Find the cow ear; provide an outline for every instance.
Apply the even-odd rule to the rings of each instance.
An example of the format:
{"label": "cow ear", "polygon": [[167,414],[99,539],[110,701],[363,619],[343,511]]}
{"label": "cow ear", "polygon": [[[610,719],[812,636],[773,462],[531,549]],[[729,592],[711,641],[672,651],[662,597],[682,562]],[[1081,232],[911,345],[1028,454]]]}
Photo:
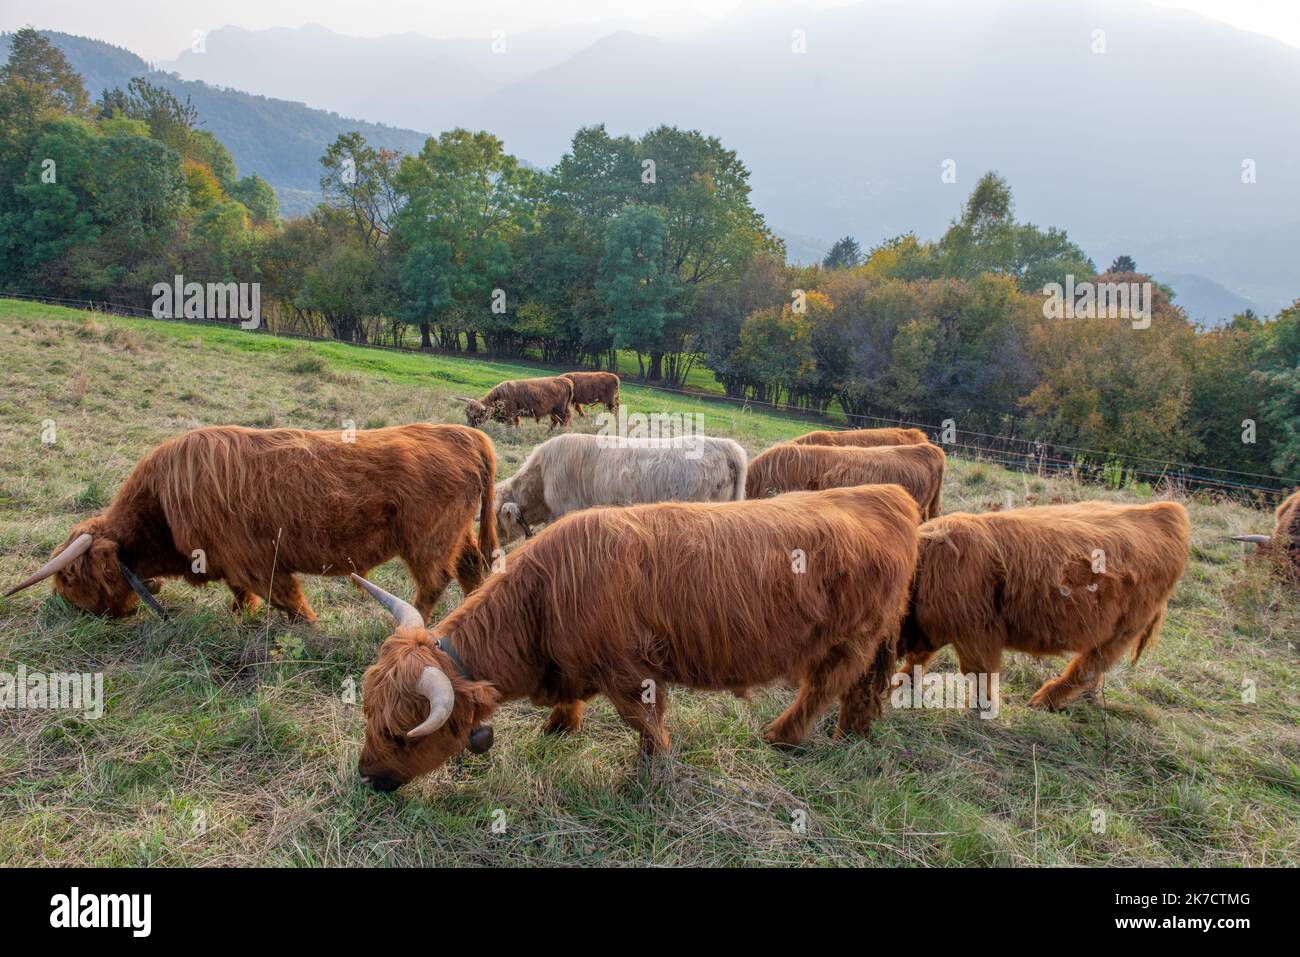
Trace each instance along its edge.
{"label": "cow ear", "polygon": [[463,695],[469,702],[472,709],[472,722],[476,725],[485,722],[495,711],[500,703],[501,697],[497,688],[489,682],[483,681],[472,681],[457,689],[457,695]]}

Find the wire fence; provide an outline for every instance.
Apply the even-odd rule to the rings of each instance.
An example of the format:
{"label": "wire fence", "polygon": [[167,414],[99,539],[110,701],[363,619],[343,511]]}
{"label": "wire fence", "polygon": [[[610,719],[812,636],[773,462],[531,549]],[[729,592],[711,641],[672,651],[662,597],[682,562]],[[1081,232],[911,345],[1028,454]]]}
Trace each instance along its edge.
{"label": "wire fence", "polygon": [[[844,413],[847,425],[841,425],[818,413],[765,401],[639,382],[634,383],[638,388],[710,402],[730,403],[741,407],[764,406],[828,429],[880,427],[908,427],[920,429],[951,454],[1043,476],[1067,476],[1074,480],[1119,487],[1141,482],[1152,487],[1211,493],[1262,506],[1273,506],[1300,484],[1300,478],[1262,474],[1091,449],[1028,438],[961,429],[951,422],[936,425],[907,419]],[[68,298],[39,296],[0,290],[0,297],[54,305],[131,318],[209,326],[216,324],[240,330],[238,322],[154,315],[151,310],[89,298]],[[358,347],[411,354],[420,350],[375,343],[353,343],[331,337],[276,330],[261,326],[248,333],[317,342],[344,342]],[[511,361],[542,365],[511,356]],[[493,356],[477,356],[491,362]]]}

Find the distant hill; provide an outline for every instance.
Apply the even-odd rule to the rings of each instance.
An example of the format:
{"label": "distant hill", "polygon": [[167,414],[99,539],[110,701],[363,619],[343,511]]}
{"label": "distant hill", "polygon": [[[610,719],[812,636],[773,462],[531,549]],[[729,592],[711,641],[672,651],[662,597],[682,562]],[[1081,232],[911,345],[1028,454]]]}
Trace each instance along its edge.
{"label": "distant hill", "polygon": [[[188,98],[198,110],[200,127],[211,131],[228,147],[241,175],[257,173],[276,190],[283,215],[292,216],[308,212],[317,201],[321,169],[319,160],[327,145],[341,132],[358,130],[374,145],[407,152],[418,152],[428,134],[345,117],[296,102],[259,96],[194,81],[183,80],[173,74],[150,70],[150,65],[130,51],[99,41],[50,31],[40,31],[58,47],[80,73],[93,100],[106,88],[125,87],[133,76],[146,76],[150,82],[166,88],[183,101]],[[0,35],[0,60],[8,58],[11,35]]]}
{"label": "distant hill", "polygon": [[[486,38],[339,37],[317,27],[270,31],[214,30],[203,54],[184,53],[175,63],[183,75],[272,93],[425,130],[461,125],[493,131],[518,156],[549,166],[565,151],[577,126],[603,122],[617,135],[670,124],[715,134],[751,168],[755,203],[768,220],[793,236],[855,236],[865,248],[908,230],[936,239],[982,172],[995,168],[1011,182],[1020,219],[1063,228],[1101,263],[1124,251],[1157,272],[1204,277],[1273,312],[1300,293],[1293,254],[1300,225],[1300,130],[1287,106],[1300,100],[1300,50],[1195,14],[1134,0],[889,0],[823,7],[776,1],[742,3],[731,15],[682,36],[650,35],[631,24],[510,38],[506,55],[492,56]],[[958,164],[955,184],[940,182],[940,164],[950,158]],[[1241,163],[1256,163],[1257,182],[1242,184]]]}
{"label": "distant hill", "polygon": [[1224,325],[1235,315],[1249,309],[1260,315],[1261,310],[1256,304],[1204,276],[1173,273],[1163,273],[1157,278],[1176,292],[1175,304],[1183,308],[1190,319],[1208,326]]}

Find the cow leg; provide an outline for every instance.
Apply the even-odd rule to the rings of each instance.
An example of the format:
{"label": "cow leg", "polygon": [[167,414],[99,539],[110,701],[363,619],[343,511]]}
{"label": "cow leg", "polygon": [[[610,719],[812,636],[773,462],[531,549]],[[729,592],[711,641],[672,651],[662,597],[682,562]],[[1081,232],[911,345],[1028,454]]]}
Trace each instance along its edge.
{"label": "cow leg", "polygon": [[619,714],[630,727],[639,732],[639,752],[643,757],[659,753],[667,753],[670,748],[669,737],[663,723],[667,700],[666,689],[657,686],[654,704],[643,703],[639,690],[630,696],[609,696]]}
{"label": "cow leg", "polygon": [[433,611],[440,601],[444,591],[452,576],[447,569],[426,558],[422,563],[403,559],[416,586],[413,604],[427,624]]}
{"label": "cow leg", "polygon": [[232,613],[250,615],[254,613],[261,604],[261,597],[245,587],[228,584],[233,597],[230,607]]}
{"label": "cow leg", "polygon": [[579,415],[585,418],[587,414],[582,405],[581,405],[575,401],[573,404],[573,409],[577,411]]}
{"label": "cow leg", "polygon": [[543,727],[543,734],[564,734],[577,732],[581,729],[585,708],[585,700],[578,700],[562,703],[554,707]]}
{"label": "cow leg", "polygon": [[[897,669],[897,649],[892,641],[883,640],[878,643],[871,663],[867,669],[855,679],[847,692],[841,697],[839,719],[834,737],[839,738],[852,734],[866,737],[869,733],[872,722],[882,715],[884,697],[888,692]],[[933,651],[926,653],[927,659],[933,656]]]}
{"label": "cow leg", "polygon": [[937,654],[939,650],[914,651],[906,654],[902,670],[906,671],[910,676],[914,675],[914,670],[919,668],[921,676],[923,676],[929,664]]}
{"label": "cow leg", "polygon": [[313,623],[317,620],[317,616],[306,600],[299,581],[294,574],[281,573],[274,576],[271,587],[269,599],[273,606],[285,612],[293,619]]}
{"label": "cow leg", "polygon": [[484,574],[483,561],[471,529],[467,529],[456,563],[455,576],[464,594],[468,595],[475,591],[483,582]]}
{"label": "cow leg", "polygon": [[1122,656],[1123,652],[1132,642],[1134,635],[1126,632],[1101,646],[1079,653],[1059,676],[1045,683],[1030,699],[1028,706],[1058,710],[1080,695],[1096,689],[1111,666]]}
{"label": "cow leg", "polygon": [[847,644],[839,644],[832,647],[803,677],[794,701],[766,730],[763,738],[773,745],[798,746],[806,740],[810,724],[822,713],[834,698],[843,696],[863,671],[863,659]]}
{"label": "cow leg", "polygon": [[1000,673],[1002,648],[1000,644],[991,643],[975,645],[957,643],[955,647],[958,658],[960,672],[964,675],[973,674],[977,675]]}

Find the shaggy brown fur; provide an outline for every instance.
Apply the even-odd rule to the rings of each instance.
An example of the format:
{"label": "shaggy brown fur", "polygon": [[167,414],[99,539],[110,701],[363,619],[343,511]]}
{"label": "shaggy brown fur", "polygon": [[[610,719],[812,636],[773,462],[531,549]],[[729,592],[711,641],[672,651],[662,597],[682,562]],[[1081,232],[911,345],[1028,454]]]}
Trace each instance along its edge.
{"label": "shaggy brown fur", "polygon": [[617,412],[620,400],[620,380],[617,374],[610,372],[572,372],[562,375],[573,383],[572,407],[584,418],[586,413],[582,406],[600,402],[608,412]]}
{"label": "shaggy brown fur", "polygon": [[891,483],[903,486],[920,505],[922,521],[939,516],[946,457],[942,449],[930,443],[878,448],[843,448],[782,443],[765,450],[750,462],[746,483],[746,498],[759,498],[772,494],[792,491]]}
{"label": "shaggy brown fur", "polygon": [[[554,708],[547,730],[577,730],[586,699],[603,693],[640,737],[643,753],[668,748],[664,719],[670,685],[737,692],[785,678],[799,683],[797,697],[765,733],[772,744],[802,743],[813,720],[879,659],[892,661],[915,559],[917,507],[898,486],[873,486],[729,503],[673,503],[595,509],[569,514],[510,554],[506,568],[431,630],[400,628],[386,641],[364,682],[365,741],[360,772],[385,790],[432,770],[465,747],[471,727],[489,716],[499,700],[525,699]],[[444,671],[455,688],[455,708],[448,723],[429,736],[410,741],[403,736],[427,716],[430,704],[415,689],[419,676],[430,664]],[[881,668],[875,704],[841,713],[840,731],[866,732],[893,669]],[[434,640],[450,641],[470,678],[466,678]],[[652,703],[643,700],[648,686],[654,690]]]}
{"label": "shaggy brown fur", "polygon": [[[63,547],[85,532],[95,536],[91,550],[54,576],[54,590],[75,606],[94,613],[123,617],[135,607],[138,599],[117,568],[119,559],[141,578],[182,577],[194,585],[223,580],[233,592],[235,608],[257,606],[260,596],[292,615],[315,621],[295,574],[338,575],[365,571],[398,555],[404,560],[416,584],[416,606],[427,619],[452,574],[467,592],[479,587],[497,546],[494,500],[495,456],[490,438],[465,426],[418,424],[355,432],[355,441],[345,441],[341,431],[259,430],[230,426],[195,429],[158,446],[139,462],[104,512],[73,527]],[[202,550],[207,570],[194,572],[195,550]],[[480,521],[477,543],[472,535],[475,517]]]}
{"label": "shaggy brown fur", "polygon": [[1276,511],[1276,522],[1274,531],[1269,541],[1258,544],[1257,549],[1260,555],[1276,562],[1293,583],[1300,584],[1300,490],[1297,490],[1280,504]]}
{"label": "shaggy brown fur", "polygon": [[900,428],[890,427],[884,428],[845,430],[823,430],[811,432],[790,441],[796,444],[834,446],[878,447],[883,446],[896,446],[928,443],[928,438],[923,431],[913,428]]}
{"label": "shaggy brown fur", "polygon": [[571,379],[559,376],[512,380],[498,384],[480,401],[466,400],[467,423],[472,426],[480,425],[489,418],[518,427],[522,416],[530,416],[536,421],[549,416],[551,431],[558,425],[568,425],[571,420],[574,384]]}
{"label": "shaggy brown fur", "polygon": [[963,674],[999,672],[1003,649],[1009,648],[1041,656],[1077,653],[1064,672],[1038,690],[1029,704],[1054,709],[1095,688],[1126,648],[1133,647],[1133,663],[1157,640],[1168,601],[1187,564],[1190,526],[1185,508],[1174,502],[1162,502],[1139,506],[1093,501],[1068,505],[1023,508],[984,514],[954,513],[923,524],[912,600],[898,646],[909,671],[926,663],[944,644],[954,644]]}

